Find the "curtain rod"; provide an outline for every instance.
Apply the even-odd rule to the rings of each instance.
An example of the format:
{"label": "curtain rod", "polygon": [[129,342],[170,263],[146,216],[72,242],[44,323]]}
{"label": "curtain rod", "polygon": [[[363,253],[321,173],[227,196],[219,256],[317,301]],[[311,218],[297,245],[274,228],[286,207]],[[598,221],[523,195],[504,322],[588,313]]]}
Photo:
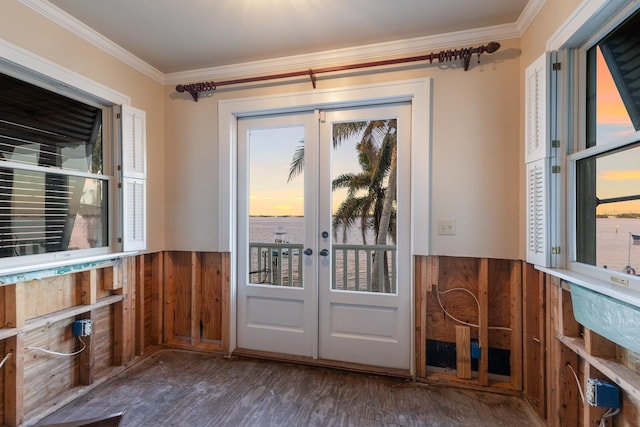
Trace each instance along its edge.
{"label": "curtain rod", "polygon": [[176,91],[181,93],[188,92],[197,103],[199,92],[213,92],[220,86],[225,86],[246,83],[280,79],[303,76],[309,76],[314,89],[316,88],[316,74],[329,73],[365,68],[421,61],[428,61],[432,64],[435,59],[440,63],[462,59],[464,66],[464,71],[468,70],[471,58],[473,54],[477,54],[479,58],[482,53],[492,53],[496,51],[500,48],[500,44],[496,42],[491,42],[486,45],[475,47],[452,50],[443,50],[439,52],[425,55],[378,61],[306,70],[244,78],[214,82],[210,81],[186,84],[177,84]]}

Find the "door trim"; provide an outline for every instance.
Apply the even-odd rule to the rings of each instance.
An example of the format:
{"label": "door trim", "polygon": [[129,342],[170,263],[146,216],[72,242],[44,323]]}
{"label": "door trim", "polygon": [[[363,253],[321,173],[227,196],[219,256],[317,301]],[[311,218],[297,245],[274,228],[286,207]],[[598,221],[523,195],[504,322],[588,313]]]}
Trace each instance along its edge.
{"label": "door trim", "polygon": [[[428,78],[353,87],[309,91],[260,97],[242,98],[218,101],[218,182],[217,195],[218,201],[217,252],[230,252],[229,333],[228,353],[236,349],[237,286],[236,282],[237,208],[236,194],[237,190],[237,117],[308,111],[318,109],[345,108],[367,105],[377,105],[395,102],[411,102],[412,163],[418,162],[421,167],[412,167],[411,204],[411,234],[421,238],[411,240],[411,283],[413,283],[413,255],[429,255],[431,243],[430,225],[431,221],[430,195],[432,96],[432,80]],[[414,302],[414,286],[410,286],[410,327],[412,331],[415,323]],[[415,355],[415,334],[411,333],[411,354]],[[411,356],[411,375],[415,375],[415,358]]]}

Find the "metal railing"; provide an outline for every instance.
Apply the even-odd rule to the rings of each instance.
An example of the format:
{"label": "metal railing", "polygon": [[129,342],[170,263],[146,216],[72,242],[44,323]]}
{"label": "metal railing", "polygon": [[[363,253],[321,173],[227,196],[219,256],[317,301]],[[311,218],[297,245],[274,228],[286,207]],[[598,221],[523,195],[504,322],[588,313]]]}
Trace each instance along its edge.
{"label": "metal railing", "polygon": [[[332,270],[331,274],[332,282],[332,289],[350,291],[367,292],[395,293],[397,289],[396,278],[397,274],[396,249],[394,245],[359,245],[333,244],[331,256]],[[292,287],[302,287],[303,255],[302,257],[303,245],[286,243],[249,243],[250,255],[250,283]]]}
{"label": "metal railing", "polygon": [[[332,249],[332,289],[341,290],[390,293],[396,293],[396,247],[391,245],[361,245],[333,244]],[[375,262],[377,257],[383,262]]]}
{"label": "metal railing", "polygon": [[249,243],[250,259],[250,283],[261,283],[292,287],[302,287],[302,281],[301,277],[303,257],[301,256],[303,248],[303,244],[275,243]]}

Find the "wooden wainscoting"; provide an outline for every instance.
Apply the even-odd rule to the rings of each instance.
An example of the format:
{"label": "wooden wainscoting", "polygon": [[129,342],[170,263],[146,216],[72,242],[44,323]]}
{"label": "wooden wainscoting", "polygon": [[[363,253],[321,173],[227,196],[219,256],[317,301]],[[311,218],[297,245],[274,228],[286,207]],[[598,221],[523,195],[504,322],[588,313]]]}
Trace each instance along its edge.
{"label": "wooden wainscoting", "polygon": [[164,252],[164,340],[167,345],[180,348],[219,352],[228,350],[229,325],[228,321],[229,287],[229,253],[195,252]]}
{"label": "wooden wainscoting", "polygon": [[522,387],[522,263],[516,260],[435,256],[418,256],[415,260],[416,363],[419,380],[515,394],[520,394]]}

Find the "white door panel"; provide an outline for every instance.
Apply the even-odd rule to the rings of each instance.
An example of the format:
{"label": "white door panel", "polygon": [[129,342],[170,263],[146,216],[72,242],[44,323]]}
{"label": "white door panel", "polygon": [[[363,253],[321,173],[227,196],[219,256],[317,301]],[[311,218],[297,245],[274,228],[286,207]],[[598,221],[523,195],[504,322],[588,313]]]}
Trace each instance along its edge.
{"label": "white door panel", "polygon": [[[321,152],[320,230],[332,230],[338,210],[335,203],[336,192],[332,190],[332,182],[344,174],[340,163],[345,161],[331,143],[338,132],[333,128],[348,123],[374,122],[390,120],[396,139],[396,196],[395,245],[387,238],[388,273],[381,274],[390,277],[391,286],[387,287],[380,284],[380,289],[367,289],[365,277],[370,277],[374,263],[368,260],[372,257],[366,250],[354,250],[349,262],[363,266],[345,273],[345,266],[340,264],[340,253],[351,251],[351,245],[343,245],[339,238],[322,240],[322,247],[332,246],[331,252],[335,255],[319,264],[319,352],[320,358],[383,367],[409,369],[411,360],[410,330],[411,276],[410,235],[411,141],[410,128],[411,107],[407,105],[393,105],[389,106],[327,112],[320,128]],[[366,245],[355,246],[361,248],[372,248],[377,242],[368,241]],[[346,287],[342,276],[348,277]]]}
{"label": "white door panel", "polygon": [[[239,120],[238,131],[238,301],[237,344],[241,348],[404,370],[410,370],[411,295],[410,216],[411,137],[410,128],[411,107],[407,104],[295,115],[245,119]],[[358,179],[372,179],[368,195],[378,204],[373,205],[363,234],[361,221],[339,223],[339,210],[365,193],[368,185],[356,190],[354,186]],[[266,199],[283,209],[289,204],[281,193],[297,185],[304,190],[290,199],[303,199],[303,214],[291,207],[291,216],[277,216],[273,210],[261,215],[258,205]],[[270,140],[261,136],[260,130],[285,128],[302,125],[304,142],[295,149],[283,142],[285,137]],[[299,147],[304,147],[302,172],[272,185],[271,174],[260,175],[267,169],[275,175],[292,163]],[[390,225],[385,229],[381,207],[386,199],[391,176],[397,177],[395,196],[391,204]],[[388,155],[386,175],[375,185],[375,175],[368,172],[367,162],[382,162],[382,155]],[[364,134],[350,131],[351,124],[359,129],[373,129],[372,144],[369,150],[363,148]],[[273,227],[274,237],[271,242],[257,234],[257,223]],[[350,174],[363,176],[351,182],[352,193],[335,183]],[[278,150],[286,160],[284,166],[279,159],[268,160]],[[257,150],[253,144],[269,144],[270,150]],[[335,132],[346,132],[350,137],[342,138]],[[377,238],[383,229],[388,238]]]}
{"label": "white door panel", "polygon": [[[287,189],[286,173],[290,157],[282,158],[283,153],[290,155],[300,143],[317,139],[317,121],[315,113],[238,120],[238,279],[237,346],[241,348],[311,357],[317,357],[317,293],[315,283],[317,279],[317,257],[304,255],[303,251],[315,237],[316,222],[314,180],[306,177],[315,172],[314,149],[305,149],[306,162],[302,176],[303,182]],[[285,205],[292,200],[298,204],[299,217],[294,221],[300,230],[294,234],[286,235],[281,227],[287,223],[286,217],[276,217],[274,213],[287,212]]]}

